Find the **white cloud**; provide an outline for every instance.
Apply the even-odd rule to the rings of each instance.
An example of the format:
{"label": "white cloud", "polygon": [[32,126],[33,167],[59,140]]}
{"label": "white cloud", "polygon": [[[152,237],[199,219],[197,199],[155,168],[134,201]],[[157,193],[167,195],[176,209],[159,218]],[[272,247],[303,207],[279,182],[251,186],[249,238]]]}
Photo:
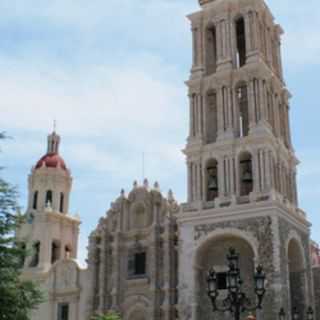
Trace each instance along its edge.
{"label": "white cloud", "polygon": [[[24,68],[20,70],[7,70],[2,68],[0,78],[0,85],[2,89],[2,102],[0,106],[0,126],[4,128],[25,129],[47,131],[51,126],[53,119],[57,119],[63,133],[75,135],[109,135],[114,131],[128,139],[133,140],[139,136],[139,131],[157,128],[160,123],[172,128],[183,115],[181,107],[185,101],[185,91],[181,83],[160,79],[156,74],[164,75],[166,67],[158,64],[147,66],[149,61],[145,61],[147,67],[154,70],[154,77],[149,73],[143,72],[143,64],[134,68],[103,66],[95,68],[84,69],[73,74],[62,70],[55,70],[47,69],[48,74],[36,73]],[[171,70],[169,73],[173,79],[178,77]]]}

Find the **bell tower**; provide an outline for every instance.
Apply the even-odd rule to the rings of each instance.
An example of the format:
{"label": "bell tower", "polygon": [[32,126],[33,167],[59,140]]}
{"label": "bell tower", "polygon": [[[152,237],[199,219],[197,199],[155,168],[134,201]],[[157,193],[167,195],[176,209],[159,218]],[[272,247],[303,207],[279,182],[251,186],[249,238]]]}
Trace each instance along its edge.
{"label": "bell tower", "polygon": [[52,265],[59,260],[68,259],[77,257],[77,246],[80,220],[76,217],[69,215],[69,201],[72,184],[72,180],[71,173],[59,153],[60,137],[55,131],[48,136],[48,140],[47,152],[40,159],[32,169],[28,179],[28,202],[26,215],[28,221],[17,231],[17,238],[29,248],[32,254],[28,257],[24,263],[24,276],[33,276],[36,274],[40,275],[49,271]]}
{"label": "bell tower", "polygon": [[[242,258],[243,278],[247,290],[253,292],[249,282],[255,266],[260,263],[264,266],[267,276],[267,290],[262,311],[257,312],[257,318],[267,320],[276,319],[281,306],[289,312],[296,305],[302,315],[313,302],[309,248],[309,223],[304,212],[298,208],[296,173],[298,162],[292,147],[289,116],[289,100],[291,96],[284,82],[280,47],[283,30],[276,22],[264,0],[199,0],[200,10],[188,16],[191,23],[193,49],[191,75],[187,82],[189,99],[190,126],[185,151],[187,166],[187,202],[183,205],[178,221],[181,241],[179,255],[179,310],[181,319],[204,320],[212,318],[210,302],[206,294],[206,273],[212,265],[222,276],[220,283],[224,288],[225,254],[230,246],[235,247]],[[216,314],[217,319],[223,319]]]}
{"label": "bell tower", "polygon": [[296,176],[296,166],[298,162],[292,149],[289,119],[289,101],[290,95],[283,80],[280,49],[280,37],[283,32],[280,26],[275,23],[269,10],[263,0],[240,1],[202,0],[200,3],[202,10],[189,16],[192,25],[193,43],[193,64],[190,78],[188,82],[190,102],[190,127],[187,145],[185,149],[188,167],[188,205],[199,207],[217,207],[279,198],[297,207]]}

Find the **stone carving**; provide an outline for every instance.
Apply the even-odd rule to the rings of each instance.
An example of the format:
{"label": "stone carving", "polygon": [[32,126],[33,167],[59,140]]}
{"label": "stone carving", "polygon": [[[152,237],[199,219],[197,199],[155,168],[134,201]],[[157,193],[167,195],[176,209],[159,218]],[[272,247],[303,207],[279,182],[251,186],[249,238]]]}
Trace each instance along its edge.
{"label": "stone carving", "polygon": [[61,262],[61,263],[57,265],[56,275],[57,277],[57,289],[61,290],[71,288],[75,288],[77,284],[77,269],[76,265],[72,262]]}

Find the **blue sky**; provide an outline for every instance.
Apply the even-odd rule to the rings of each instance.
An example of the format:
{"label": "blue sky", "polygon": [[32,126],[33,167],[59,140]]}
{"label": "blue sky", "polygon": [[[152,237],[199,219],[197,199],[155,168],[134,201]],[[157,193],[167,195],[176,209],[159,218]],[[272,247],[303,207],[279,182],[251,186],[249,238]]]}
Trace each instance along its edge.
{"label": "blue sky", "polygon": [[[191,41],[190,26],[185,16],[199,8],[196,0],[90,0],[45,0],[41,1],[1,0],[0,5],[0,83],[1,91],[0,114],[0,131],[5,130],[13,139],[3,144],[0,161],[6,168],[5,177],[19,187],[22,207],[26,205],[27,177],[31,168],[46,150],[46,134],[51,131],[54,118],[58,123],[58,131],[62,137],[61,153],[72,171],[74,180],[70,212],[80,214],[82,220],[79,257],[83,261],[86,255],[87,237],[107,210],[122,188],[129,191],[135,179],[142,180],[142,153],[145,152],[145,173],[151,183],[158,181],[163,192],[173,189],[179,202],[186,199],[185,161],[181,153],[187,135],[188,119],[187,91],[183,81],[188,78],[191,65]],[[320,242],[320,220],[317,201],[320,195],[320,156],[318,127],[320,118],[318,89],[320,69],[320,10],[317,0],[309,0],[307,5],[302,1],[269,0],[268,5],[286,32],[283,38],[283,59],[286,82],[293,95],[291,102],[291,124],[295,149],[301,163],[299,167],[299,191],[300,205],[307,213],[313,224],[313,238]]]}

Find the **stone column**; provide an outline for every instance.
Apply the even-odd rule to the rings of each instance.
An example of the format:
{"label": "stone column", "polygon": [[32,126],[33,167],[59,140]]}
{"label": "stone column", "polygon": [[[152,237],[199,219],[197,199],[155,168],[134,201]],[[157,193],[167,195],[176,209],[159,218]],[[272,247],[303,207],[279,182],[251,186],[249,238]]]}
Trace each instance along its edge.
{"label": "stone column", "polygon": [[198,32],[198,28],[196,27],[192,27],[192,32],[193,54],[193,67],[197,67],[198,65]]}
{"label": "stone column", "polygon": [[233,50],[232,48],[233,44],[231,43],[232,39],[232,25],[231,18],[228,16],[227,15],[225,22],[225,45],[225,51],[226,49],[225,55],[226,63],[228,67],[228,68],[232,69],[233,65]]}
{"label": "stone column", "polygon": [[96,301],[97,287],[96,289],[97,283],[97,266],[98,260],[96,254],[96,242],[95,237],[91,234],[89,238],[88,259],[88,282],[89,286],[87,289],[89,293],[88,296],[88,315],[92,315],[96,310],[97,306]]}
{"label": "stone column", "polygon": [[171,249],[171,229],[170,220],[166,218],[165,225],[165,232],[163,236],[163,255],[164,253],[163,262],[163,273],[164,279],[163,288],[164,294],[163,313],[164,313],[163,320],[171,320],[170,313],[171,315],[171,300],[172,296],[171,273],[172,272],[171,265],[171,257],[170,253]]}
{"label": "stone column", "polygon": [[[159,229],[159,226],[155,224],[152,227],[152,231],[149,238],[148,253],[148,267],[150,282],[150,289],[152,292],[152,299],[151,297],[153,311],[152,314],[152,319],[157,320],[159,319],[160,306],[159,295],[159,290],[158,286],[159,280],[158,273],[159,263],[158,244],[160,240],[158,227]],[[158,211],[160,206],[155,205]]]}
{"label": "stone column", "polygon": [[112,308],[110,309],[117,310],[118,310],[119,306],[119,299],[120,289],[119,291],[120,283],[120,268],[121,266],[120,261],[121,257],[120,252],[120,240],[119,233],[115,233],[114,235],[113,252],[113,265],[112,269],[113,273],[112,276],[112,288],[111,292],[112,298]]}
{"label": "stone column", "polygon": [[281,79],[282,81],[283,79],[283,68],[282,64],[281,49],[281,42],[280,37],[278,34],[277,45],[277,53],[278,63],[279,71],[279,75]]}
{"label": "stone column", "polygon": [[233,121],[232,102],[233,104],[232,97],[232,92],[230,87],[227,87],[225,88],[226,92],[226,99],[225,97],[226,103],[226,108],[227,120],[226,124],[227,130],[227,137],[232,138],[234,137],[233,126]]}
{"label": "stone column", "polygon": [[217,141],[222,140],[224,135],[224,120],[225,122],[224,115],[224,110],[222,94],[222,88],[221,87],[217,88],[217,111],[218,133]]}
{"label": "stone column", "polygon": [[237,96],[236,88],[232,88],[233,94],[232,93],[233,101],[233,112],[234,118],[233,120],[234,136],[238,137],[240,134],[240,123],[239,106]]}
{"label": "stone column", "polygon": [[266,176],[265,187],[268,192],[271,190],[272,186],[272,176],[271,159],[271,151],[266,150],[265,153],[265,158]]}
{"label": "stone column", "polygon": [[250,12],[249,15],[249,19],[251,23],[250,22],[251,27],[252,43],[252,50],[258,50],[258,31],[259,27],[258,22],[258,13],[256,12]]}
{"label": "stone column", "polygon": [[268,118],[267,113],[267,107],[266,90],[266,86],[264,80],[260,79],[259,81],[259,85],[260,105],[260,122],[262,122],[266,123]]}
{"label": "stone column", "polygon": [[219,194],[219,198],[221,198],[225,197],[226,190],[225,185],[225,173],[224,175],[225,169],[225,159],[224,157],[220,157],[216,160],[218,160],[218,176]]}
{"label": "stone column", "polygon": [[273,113],[274,111],[273,119],[275,128],[275,134],[278,138],[279,137],[281,136],[280,129],[280,120],[279,107],[279,103],[278,99],[276,99],[275,95],[272,96],[273,102]]}
{"label": "stone column", "polygon": [[251,50],[251,32],[250,28],[249,17],[247,13],[245,16],[244,14],[245,30],[246,47],[246,54],[248,58],[249,53]]}
{"label": "stone column", "polygon": [[202,96],[200,93],[196,95],[197,105],[198,123],[198,131],[197,136],[201,138],[203,137],[203,111],[202,100]]}
{"label": "stone column", "polygon": [[193,201],[196,201],[197,199],[196,193],[197,181],[197,176],[196,165],[193,161],[192,166],[192,190],[193,188],[192,197]]}
{"label": "stone column", "polygon": [[257,194],[258,193],[260,192],[261,179],[259,169],[260,164],[259,159],[259,155],[258,157],[259,150],[255,149],[252,153],[252,165],[254,181],[254,185],[253,192]]}
{"label": "stone column", "polygon": [[247,87],[248,89],[248,104],[249,122],[249,132],[252,131],[255,126],[256,122],[255,121],[255,107],[254,94],[254,90],[253,85],[254,87],[254,81],[252,80],[250,80]]}
{"label": "stone column", "polygon": [[189,137],[192,138],[194,137],[194,122],[193,115],[194,117],[193,104],[193,95],[191,94],[189,94],[189,106],[190,104],[189,111],[189,120],[190,118],[189,127]]}
{"label": "stone column", "polygon": [[267,62],[271,67],[272,65],[272,56],[271,39],[270,30],[265,24],[264,26],[265,30],[266,44],[266,51],[267,55],[266,60],[267,58]]}
{"label": "stone column", "polygon": [[221,21],[218,21],[216,25],[216,33],[217,51],[216,49],[217,55],[217,65],[219,65],[222,59],[223,55],[223,50],[222,46],[223,42],[223,37],[222,32]]}
{"label": "stone column", "polygon": [[187,165],[187,177],[188,183],[187,187],[188,195],[188,202],[191,202],[192,200],[192,164],[188,162]]}
{"label": "stone column", "polygon": [[101,241],[100,248],[101,248],[100,253],[100,260],[99,281],[99,306],[98,308],[100,313],[104,313],[105,311],[105,300],[106,286],[105,288],[106,280],[105,276],[106,274],[105,270],[106,262],[106,237],[105,232],[103,232],[101,237]]}

